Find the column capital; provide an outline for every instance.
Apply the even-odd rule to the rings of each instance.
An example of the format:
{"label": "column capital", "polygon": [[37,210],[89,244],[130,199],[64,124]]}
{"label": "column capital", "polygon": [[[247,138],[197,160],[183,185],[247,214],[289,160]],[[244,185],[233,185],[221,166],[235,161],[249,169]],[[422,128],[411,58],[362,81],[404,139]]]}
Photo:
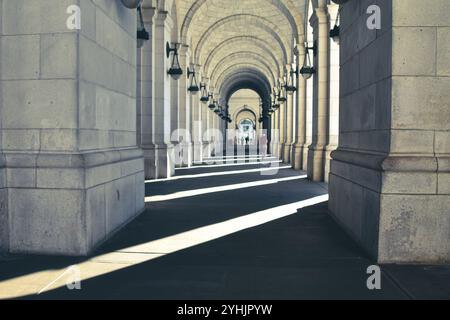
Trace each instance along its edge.
{"label": "column capital", "polygon": [[328,9],[325,5],[325,7],[318,7],[314,9],[314,11],[309,20],[310,26],[314,28],[317,25],[315,24],[320,24],[327,23],[329,19],[329,14]]}
{"label": "column capital", "polygon": [[157,9],[154,7],[146,6],[148,7],[142,7],[142,15],[144,24],[150,25],[153,24],[155,16]]}
{"label": "column capital", "polygon": [[317,18],[319,24],[326,23],[328,22],[329,18],[329,14],[328,7],[326,6],[322,7],[319,7],[315,9],[315,14]]}
{"label": "column capital", "polygon": [[161,27],[165,27],[172,28],[173,24],[173,22],[168,11],[166,11],[158,10],[156,15],[155,18],[156,25]]}

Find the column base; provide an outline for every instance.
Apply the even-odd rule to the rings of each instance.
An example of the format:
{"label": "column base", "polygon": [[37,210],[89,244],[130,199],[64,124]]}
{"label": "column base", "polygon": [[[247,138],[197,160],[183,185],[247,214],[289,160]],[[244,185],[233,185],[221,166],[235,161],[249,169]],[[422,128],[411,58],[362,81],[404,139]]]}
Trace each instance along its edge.
{"label": "column base", "polygon": [[8,233],[8,251],[12,253],[76,256],[86,256],[118,230],[143,211],[145,206],[144,200],[145,196],[144,169],[142,151],[138,148],[86,153],[60,154],[48,153],[6,153],[8,202],[9,229]]}
{"label": "column base", "polygon": [[176,143],[178,142],[172,142],[173,147],[174,151],[174,164],[175,168],[179,168],[188,167],[192,165],[192,143],[188,142]]}
{"label": "column base", "polygon": [[280,143],[278,146],[278,155],[279,159],[283,161],[284,149],[284,145],[285,145],[284,143]]}
{"label": "column base", "polygon": [[380,154],[372,154],[342,150],[332,151],[331,171],[329,188],[330,194],[329,209],[335,220],[379,263],[450,263],[450,239],[448,235],[450,196],[449,184],[450,164],[450,157],[403,156]]}
{"label": "column base", "polygon": [[283,149],[283,162],[287,164],[291,163],[292,145],[291,143],[285,143]]}
{"label": "column base", "polygon": [[170,144],[158,144],[156,150],[156,158],[157,178],[160,179],[169,178],[175,175],[174,151],[174,147]]}
{"label": "column base", "polygon": [[194,142],[193,145],[193,159],[195,163],[199,163],[203,162],[203,143],[201,142]]}
{"label": "column base", "polygon": [[0,152],[0,252],[9,252],[9,231],[8,202],[7,194],[6,165],[6,160],[3,154]]}
{"label": "column base", "polygon": [[308,152],[308,166],[307,171],[308,179],[317,182],[323,182],[325,179],[325,166],[326,152],[325,147],[315,146],[317,145],[310,145]]}
{"label": "column base", "polygon": [[[306,170],[306,166],[304,166],[305,160],[304,162],[305,151],[305,147],[307,150],[307,146],[303,144],[294,144],[292,147],[292,154],[291,156],[293,168],[296,170]],[[307,151],[306,149],[306,153],[307,155]]]}
{"label": "column base", "polygon": [[324,181],[328,183],[329,181],[329,176],[331,169],[331,153],[337,149],[337,146],[335,145],[327,145],[325,155],[324,174]]}
{"label": "column base", "polygon": [[270,149],[272,156],[273,156],[277,158],[278,159],[280,159],[280,156],[279,151],[280,147],[278,142],[275,142],[271,144],[271,151]]}
{"label": "column base", "polygon": [[147,146],[143,147],[144,154],[145,172],[145,177],[147,180],[169,178],[175,174],[175,160],[174,149],[173,145],[169,144],[156,144],[158,145]]}
{"label": "column base", "polygon": [[309,166],[308,158],[310,142],[308,144],[308,142],[303,145],[303,170],[306,172]]}
{"label": "column base", "polygon": [[212,147],[210,142],[208,141],[204,141],[202,144],[203,147],[202,152],[202,157],[205,158],[210,158],[211,156],[211,149]]}

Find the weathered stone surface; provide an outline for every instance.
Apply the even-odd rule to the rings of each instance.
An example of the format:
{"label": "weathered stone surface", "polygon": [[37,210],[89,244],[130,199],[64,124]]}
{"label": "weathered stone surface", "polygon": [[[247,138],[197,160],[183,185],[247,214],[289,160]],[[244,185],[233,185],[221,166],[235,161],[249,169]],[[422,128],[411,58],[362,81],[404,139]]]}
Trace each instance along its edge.
{"label": "weathered stone surface", "polygon": [[[1,151],[5,152],[6,163],[0,163],[0,248],[10,252],[65,255],[87,255],[118,228],[141,212],[144,206],[143,160],[142,153],[136,146],[136,41],[136,13],[123,7],[119,1],[9,1],[1,1],[0,46],[0,87]],[[82,30],[70,30],[66,28],[67,6],[81,4]]]}
{"label": "weathered stone surface", "polygon": [[[364,8],[372,1],[359,1],[359,8],[353,0],[344,5],[341,38],[342,67],[341,72],[341,121],[340,144],[331,166],[330,197],[330,210],[335,217],[360,244],[381,263],[450,262],[449,209],[448,149],[448,136],[450,113],[448,90],[450,83],[445,75],[446,47],[447,27],[449,23],[447,11],[448,3],[438,0],[428,2],[414,1],[377,1],[377,5],[383,6],[382,16],[392,15],[392,24],[384,17],[381,30],[377,31],[376,38],[366,43],[366,47],[358,48],[358,41],[352,42],[357,33],[368,33],[358,39],[370,38],[370,30],[359,27],[355,11],[359,9],[359,17],[366,15]],[[355,78],[351,65],[359,64],[359,78]]]}
{"label": "weathered stone surface", "polygon": [[404,195],[382,195],[381,201],[380,222],[380,235],[379,262],[384,263],[409,262],[409,263],[424,262],[434,263],[439,262],[448,262],[450,249],[450,229],[447,227],[450,223],[450,217],[447,210],[450,206],[450,199],[448,196],[426,195]]}

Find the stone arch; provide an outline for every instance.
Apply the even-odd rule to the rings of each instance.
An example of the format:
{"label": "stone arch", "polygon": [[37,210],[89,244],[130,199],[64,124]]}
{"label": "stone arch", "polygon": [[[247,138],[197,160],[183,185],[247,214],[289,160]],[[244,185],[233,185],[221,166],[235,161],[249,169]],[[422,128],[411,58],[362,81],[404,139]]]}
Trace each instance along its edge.
{"label": "stone arch", "polygon": [[[296,6],[289,0],[263,0],[275,6],[286,18],[289,22],[290,26],[293,31],[293,39],[299,39],[299,35],[303,34],[302,28],[299,33],[299,28],[303,27],[302,18],[301,14]],[[208,0],[196,0],[193,4],[188,11],[182,25],[180,35],[181,33],[181,40],[186,43],[190,27],[194,17],[196,13]]]}
{"label": "stone arch", "polygon": [[215,88],[221,87],[219,86],[229,74],[235,74],[240,72],[243,73],[247,71],[257,72],[259,75],[263,75],[264,78],[269,79],[268,83],[275,83],[276,79],[273,75],[270,70],[264,70],[265,67],[258,64],[254,62],[252,63],[246,62],[242,62],[244,63],[236,64],[232,65],[221,73],[216,79],[213,83]]}
{"label": "stone arch", "polygon": [[256,126],[258,118],[258,116],[253,109],[248,106],[242,106],[234,112],[234,115],[232,116],[232,120],[236,125],[237,126],[240,122],[241,121],[247,118],[249,118],[254,124]]}
{"label": "stone arch", "polygon": [[272,48],[269,47],[267,43],[263,40],[257,37],[249,36],[240,36],[227,39],[213,49],[208,56],[204,65],[204,70],[208,71],[210,64],[219,53],[227,51],[227,46],[234,47],[239,47],[239,43],[250,45],[254,46],[260,49],[278,63],[281,59],[283,65],[287,64],[287,55],[286,51],[279,47],[281,54],[279,57],[273,51],[274,48],[278,48],[277,46]]}
{"label": "stone arch", "polygon": [[270,103],[271,86],[267,78],[256,70],[249,69],[244,72],[240,72],[229,75],[224,81],[219,88],[221,95],[223,104],[226,104],[231,96],[237,91],[241,89],[250,89],[258,93],[261,98],[262,98],[264,107],[268,107]]}
{"label": "stone arch", "polygon": [[[233,61],[235,62],[240,58],[254,59],[262,63],[272,70],[275,70],[275,75],[279,75],[282,71],[277,61],[275,60],[270,61],[266,57],[259,53],[250,51],[237,51],[239,52],[234,52],[220,59],[213,68],[211,74],[214,74],[214,71],[218,69],[219,64],[227,65],[225,64],[231,59],[237,59]],[[205,69],[207,74],[208,74],[208,70]]]}
{"label": "stone arch", "polygon": [[218,30],[222,27],[228,24],[232,24],[235,26],[241,24],[249,25],[257,27],[262,30],[263,30],[273,38],[286,53],[286,48],[287,44],[290,44],[288,39],[283,36],[284,32],[281,31],[280,28],[269,20],[255,15],[247,14],[235,14],[237,15],[229,16],[220,20],[213,24],[200,38],[194,51],[194,56],[200,63],[204,46],[208,43],[208,39]]}
{"label": "stone arch", "polygon": [[[270,74],[272,79],[277,79],[277,74],[273,69],[274,65],[267,61],[265,57],[254,53],[239,52],[241,53],[235,53],[230,55],[226,57],[222,60],[218,62],[212,71],[210,77],[211,79],[215,79],[219,77],[223,72],[225,70],[232,66],[239,65],[243,63],[255,65],[262,65],[265,71],[268,71],[268,74]],[[275,66],[276,70],[280,69],[276,66]],[[246,62],[250,60],[252,62]]]}
{"label": "stone arch", "polygon": [[[255,111],[250,108],[248,108],[249,106],[247,105],[245,105],[240,107],[232,114],[232,118],[235,119],[237,119],[240,114],[248,112],[248,113],[252,113],[255,119],[257,118],[257,113],[256,115]],[[236,93],[241,90],[245,90],[246,89],[241,89],[235,92]],[[249,89],[247,90],[251,90],[253,89]]]}

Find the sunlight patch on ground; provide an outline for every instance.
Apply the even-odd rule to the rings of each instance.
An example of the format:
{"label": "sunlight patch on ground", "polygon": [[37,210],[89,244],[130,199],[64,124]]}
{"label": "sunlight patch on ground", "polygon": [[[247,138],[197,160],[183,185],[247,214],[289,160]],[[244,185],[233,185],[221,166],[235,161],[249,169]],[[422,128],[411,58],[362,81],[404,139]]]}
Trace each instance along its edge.
{"label": "sunlight patch on ground", "polygon": [[220,164],[212,165],[198,165],[191,167],[176,168],[175,170],[190,170],[200,168],[205,168],[224,167],[239,166],[250,165],[254,165],[273,164],[277,164],[282,162],[281,160],[277,160],[275,161],[267,161],[255,162],[243,163],[245,162],[239,163]]}
{"label": "sunlight patch on ground", "polygon": [[308,177],[305,175],[283,178],[272,179],[259,181],[235,184],[215,187],[206,188],[191,190],[182,191],[166,195],[149,196],[144,199],[146,203],[154,202],[158,202],[171,200],[190,197],[219,192],[229,191],[234,190],[255,187],[274,184],[282,182],[304,179]]}
{"label": "sunlight patch on ground", "polygon": [[[116,251],[92,258],[76,266],[80,270],[81,280],[81,290],[83,290],[83,281],[87,280],[113,272],[128,268],[135,265],[153,260],[163,256],[196,246],[254,227],[295,214],[300,209],[328,201],[328,195],[324,195],[264,210],[243,216],[185,232]],[[67,280],[60,276],[68,269],[56,269],[54,270],[46,270],[26,275],[0,282],[0,299],[21,297],[31,295],[35,295],[42,290],[46,291],[58,288],[64,288]]]}
{"label": "sunlight patch on ground", "polygon": [[[169,178],[151,180],[147,180],[146,183],[154,183],[168,181],[173,181],[183,179],[189,179],[207,177],[219,176],[230,175],[235,175],[248,173],[263,172],[268,172],[273,171],[275,175],[278,171],[276,170],[289,169],[293,168],[289,165],[287,166],[282,166],[274,168],[262,168],[242,170],[228,171],[216,172],[197,174],[190,175],[176,176]],[[266,174],[269,175],[271,174]]]}

